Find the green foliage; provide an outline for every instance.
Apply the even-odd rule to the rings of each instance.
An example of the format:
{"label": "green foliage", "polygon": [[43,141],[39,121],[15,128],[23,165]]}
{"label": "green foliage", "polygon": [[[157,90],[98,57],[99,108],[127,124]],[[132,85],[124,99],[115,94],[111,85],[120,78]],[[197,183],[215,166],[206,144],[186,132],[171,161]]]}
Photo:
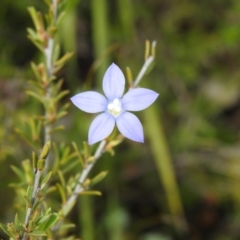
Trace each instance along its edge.
{"label": "green foliage", "polygon": [[[76,203],[78,195],[93,195],[102,196],[101,192],[92,190],[92,186],[104,179],[107,174],[107,171],[102,171],[91,179],[87,176],[99,157],[106,151],[113,152],[113,148],[123,141],[115,133],[116,139],[112,136],[109,141],[102,141],[95,153],[93,154],[88,144],[83,141],[83,150],[79,150],[77,145],[74,141],[71,147],[64,143],[60,144],[55,142],[51,143],[53,133],[65,128],[57,123],[67,114],[69,103],[61,104],[61,101],[68,95],[69,91],[63,89],[63,79],[58,79],[57,74],[64,66],[68,60],[72,57],[73,53],[67,53],[61,56],[59,45],[55,43],[55,35],[64,14],[57,15],[58,10],[58,1],[47,2],[49,9],[48,13],[44,16],[33,7],[29,7],[28,10],[33,21],[35,29],[27,28],[28,37],[33,43],[41,51],[44,61],[39,63],[31,62],[31,67],[34,74],[34,80],[29,81],[30,89],[26,91],[26,94],[35,99],[42,107],[43,111],[39,112],[25,120],[24,124],[15,128],[15,132],[35,151],[32,154],[32,161],[26,160],[22,162],[21,168],[13,165],[12,169],[19,179],[18,183],[13,183],[9,185],[15,189],[19,199],[25,199],[25,210],[22,209],[21,215],[25,218],[24,222],[20,221],[16,215],[14,223],[10,223],[5,226],[1,224],[2,230],[11,238],[24,240],[25,239],[38,239],[41,237],[54,236],[57,240],[65,235],[60,232],[67,227],[63,222]],[[53,199],[49,201],[46,197],[53,193],[61,196],[55,213],[48,207]],[[54,161],[50,164],[50,158],[51,144],[53,147]],[[76,166],[79,170],[74,172]],[[51,165],[52,171],[49,171]],[[71,171],[71,175],[67,174]]]}
{"label": "green foliage", "polygon": [[[95,236],[99,239],[187,239],[181,231],[171,226],[181,226],[182,220],[173,217],[178,214],[182,201],[187,221],[191,227],[187,236],[194,238],[239,239],[239,168],[239,46],[240,32],[239,23],[240,3],[234,0],[172,1],[163,0],[139,1],[59,1],[56,22],[53,16],[51,1],[46,0],[46,6],[40,1],[14,1],[2,0],[0,12],[1,51],[0,60],[0,116],[1,122],[0,129],[1,195],[1,222],[7,222],[15,209],[18,213],[9,224],[0,224],[2,231],[13,239],[22,237],[24,232],[32,239],[46,239],[46,234],[52,239],[77,239],[76,236]],[[82,87],[86,89],[100,87],[100,79],[96,85],[93,77],[103,78],[101,72],[105,71],[104,63],[117,61],[123,70],[126,66],[129,86],[133,84],[144,57],[142,47],[146,37],[157,40],[156,59],[153,70],[144,75],[143,87],[149,86],[161,94],[156,107],[144,115],[145,144],[140,146],[130,142],[126,144],[118,133],[108,139],[102,153],[109,152],[96,165],[91,177],[86,177],[80,185],[82,191],[76,195],[92,194],[99,195],[102,191],[102,197],[91,197],[91,201],[75,207],[75,202],[65,205],[78,185],[82,171],[97,160],[94,155],[96,149],[80,142],[85,140],[90,118],[69,108],[67,87],[73,92]],[[51,56],[51,72],[46,61],[46,49],[49,37],[54,39]],[[45,161],[40,160],[42,148],[50,138],[51,142],[50,153]],[[37,186],[39,190],[33,205],[34,180],[39,169],[41,173]],[[33,207],[27,230],[24,219],[28,207]],[[180,197],[171,198],[174,187],[180,193]],[[25,35],[26,27],[28,37],[37,48],[31,46]],[[106,181],[97,186],[93,185],[106,176]],[[15,198],[9,188],[9,184],[16,192]],[[147,56],[152,52],[148,44]]]}

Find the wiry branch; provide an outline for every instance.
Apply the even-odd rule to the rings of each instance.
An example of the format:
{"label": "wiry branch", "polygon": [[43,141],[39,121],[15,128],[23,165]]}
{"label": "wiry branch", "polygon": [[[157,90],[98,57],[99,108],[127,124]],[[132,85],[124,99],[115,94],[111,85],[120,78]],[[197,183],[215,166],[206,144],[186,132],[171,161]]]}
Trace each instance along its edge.
{"label": "wiry branch", "polygon": [[[33,188],[33,190],[31,198],[31,202],[30,206],[28,206],[25,218],[24,225],[27,230],[29,223],[32,212],[33,206],[35,202],[39,189],[41,175],[42,173],[42,169],[37,169],[35,173]],[[52,77],[53,69],[52,59],[54,43],[54,39],[50,36],[48,36],[47,45],[45,49],[44,50],[45,59],[47,72],[47,78],[49,82],[51,77]],[[51,135],[50,137],[51,125],[48,123],[46,123],[44,129],[44,141],[45,145],[49,140],[50,142]],[[54,17],[54,22],[56,22],[57,16],[57,0],[53,0],[52,5],[53,9],[52,9]],[[51,97],[51,91],[49,83],[46,88],[46,92],[45,97],[46,102],[50,102],[49,101]],[[45,119],[48,120],[49,118],[49,114],[47,110],[45,112]],[[21,240],[25,240],[26,238],[26,232],[24,232],[21,238]],[[48,165],[48,156],[45,160],[46,164],[46,169]]]}

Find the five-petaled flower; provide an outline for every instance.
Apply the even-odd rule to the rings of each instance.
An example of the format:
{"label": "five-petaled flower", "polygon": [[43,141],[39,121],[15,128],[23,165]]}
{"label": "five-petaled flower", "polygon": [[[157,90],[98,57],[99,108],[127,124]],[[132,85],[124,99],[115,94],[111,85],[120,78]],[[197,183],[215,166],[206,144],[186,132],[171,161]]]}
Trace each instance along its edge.
{"label": "five-petaled flower", "polygon": [[142,124],[136,116],[128,111],[140,111],[150,106],[155,101],[159,94],[151,90],[143,88],[139,88],[131,89],[123,96],[125,85],[125,79],[123,74],[119,67],[113,63],[107,70],[103,79],[103,90],[106,96],[106,97],[97,92],[91,91],[80,93],[72,97],[71,100],[73,104],[83,111],[90,113],[96,113],[103,112],[95,118],[91,124],[88,135],[88,140],[89,144],[93,144],[104,139],[110,135],[113,130],[116,123],[118,129],[125,137],[138,142],[142,142],[144,141]]}

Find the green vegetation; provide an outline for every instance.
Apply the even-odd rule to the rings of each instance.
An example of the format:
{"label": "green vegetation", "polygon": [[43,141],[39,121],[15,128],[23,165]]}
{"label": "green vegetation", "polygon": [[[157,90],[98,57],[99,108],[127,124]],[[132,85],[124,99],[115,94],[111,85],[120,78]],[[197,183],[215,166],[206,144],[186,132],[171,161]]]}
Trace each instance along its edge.
{"label": "green vegetation", "polygon": [[[56,79],[64,79],[63,83],[55,86],[55,93],[64,92],[55,103],[61,109],[58,123],[59,129],[52,134],[52,144],[50,153],[54,162],[47,167],[53,172],[44,178],[44,183],[50,182],[51,187],[41,193],[48,203],[45,207],[41,228],[34,236],[43,238],[44,231],[55,223],[60,203],[65,201],[70,190],[65,188],[69,182],[74,185],[77,180],[76,176],[82,168],[78,150],[86,139],[92,116],[79,111],[71,104],[66,115],[70,97],[81,91],[92,89],[100,91],[103,74],[110,62],[115,62],[124,70],[130,66],[134,80],[144,63],[145,40],[157,41],[156,60],[153,67],[140,84],[160,93],[160,97],[148,111],[136,114],[142,119],[145,135],[145,144],[140,144],[125,139],[122,143],[114,148],[114,157],[111,149],[100,158],[90,175],[92,179],[99,174],[105,179],[97,184],[88,196],[81,195],[77,204],[67,217],[65,224],[67,230],[62,230],[62,239],[104,240],[207,239],[239,239],[240,211],[240,150],[239,139],[240,111],[240,2],[236,0],[187,0],[183,1],[155,0],[144,1],[128,0],[78,0],[62,1],[61,10],[66,12],[54,37],[60,46],[55,52],[56,61],[68,52],[74,52],[58,63],[59,69],[55,74]],[[40,68],[33,72],[31,66],[44,62],[44,56],[31,42],[27,37],[27,28],[35,29],[27,8],[32,7],[46,14],[49,8],[42,1],[34,0],[11,1],[2,0],[0,10],[0,162],[0,213],[0,223],[24,222],[25,202],[24,197],[28,184],[32,184],[32,174],[27,180],[19,169],[24,169],[26,176],[31,167],[32,151],[39,153],[45,143],[41,125],[37,125],[38,118],[30,118],[51,110],[51,106],[34,99],[29,80],[34,80]],[[96,146],[89,148],[84,144],[83,158],[90,162]],[[6,239],[6,235],[1,230],[0,238]],[[63,124],[66,130],[59,131]],[[33,193],[29,189],[27,198]],[[21,131],[28,134],[25,138]],[[29,137],[36,140],[28,141]],[[33,128],[26,127],[30,124]],[[65,161],[66,156],[71,156]],[[19,226],[19,231],[24,230]]]}

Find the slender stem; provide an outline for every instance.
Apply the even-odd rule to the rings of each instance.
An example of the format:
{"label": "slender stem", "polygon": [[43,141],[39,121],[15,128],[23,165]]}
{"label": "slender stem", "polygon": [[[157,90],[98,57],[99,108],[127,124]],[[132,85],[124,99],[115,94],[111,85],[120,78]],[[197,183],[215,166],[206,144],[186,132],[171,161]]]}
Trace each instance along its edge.
{"label": "slender stem", "polygon": [[104,151],[104,148],[106,144],[106,140],[102,140],[104,141],[101,141],[94,155],[94,157],[95,161],[87,165],[86,168],[84,168],[80,177],[79,178],[78,183],[75,188],[73,192],[73,195],[69,197],[67,201],[64,205],[62,211],[64,216],[66,216],[71,209],[70,210],[70,206],[73,206],[78,196],[84,189],[82,186],[82,185],[86,179],[89,173],[97,161]]}
{"label": "slender stem", "polygon": [[38,169],[35,175],[34,187],[31,201],[32,203],[32,205],[35,201],[39,188],[39,184],[41,175],[41,171],[39,170]]}
{"label": "slender stem", "polygon": [[[27,210],[26,216],[24,224],[26,227],[29,221],[30,216],[32,208],[28,207]],[[23,238],[24,240],[25,234],[24,232],[22,240]]]}
{"label": "slender stem", "polygon": [[[49,35],[46,48],[44,49],[45,61],[46,63],[47,75],[49,81],[53,74],[53,68],[52,59],[54,44],[54,39],[51,35],[50,37]],[[52,127],[50,123],[47,123],[44,128],[44,139],[45,143],[51,139],[51,134],[50,134]],[[54,23],[55,25],[57,18],[57,0],[52,0],[52,5],[53,7],[52,12],[53,10]],[[45,97],[47,103],[51,98],[51,88],[49,84],[47,85]],[[48,110],[46,110],[45,113],[45,119],[48,120],[50,116]],[[45,171],[47,170],[49,166],[49,161],[47,156],[46,162]]]}
{"label": "slender stem", "polygon": [[53,13],[54,19],[54,23],[56,23],[57,19],[57,8],[58,0],[53,0]]}
{"label": "slender stem", "polygon": [[[53,38],[49,37],[47,44],[47,46],[44,51],[45,58],[46,62],[47,73],[48,79],[50,79],[52,75],[53,68],[52,63],[52,58],[53,46],[54,42]],[[50,135],[51,126],[50,124],[46,124],[44,130],[44,134],[45,138],[44,140],[45,142],[49,141],[51,136]],[[46,91],[45,98],[47,102],[48,102],[51,97],[51,90],[49,84],[46,89]],[[45,113],[45,118],[48,119],[49,119],[49,114],[47,110]]]}
{"label": "slender stem", "polygon": [[[78,184],[76,185],[72,195],[68,198],[66,202],[63,206],[61,210],[63,218],[68,215],[75,203],[79,194],[84,191],[84,187],[83,189],[82,185],[86,179],[89,173],[97,161],[101,156],[104,152],[104,148],[106,144],[106,140],[102,140],[99,145],[94,155],[94,157],[95,161],[87,165],[86,168],[84,168],[80,177],[79,176]],[[52,229],[55,235],[62,223],[62,220],[61,220],[53,227],[54,228]]]}
{"label": "slender stem", "polygon": [[154,60],[154,57],[153,56],[149,56],[144,63],[144,64],[141,69],[135,81],[134,80],[133,88],[137,87],[139,83],[145,74],[151,64]]}
{"label": "slender stem", "polygon": [[33,191],[31,201],[31,207],[28,207],[26,216],[25,221],[25,226],[29,225],[28,224],[31,213],[32,206],[35,201],[38,191],[39,187],[39,183],[41,174],[41,171],[37,170],[36,175],[35,173],[35,178]]}
{"label": "slender stem", "polygon": [[[27,229],[29,222],[32,212],[32,208],[35,202],[37,194],[38,193],[40,180],[41,174],[42,171],[38,170],[37,171],[35,175],[34,181],[34,185],[32,194],[31,199],[31,204],[32,205],[28,206],[25,218],[25,220],[24,224]],[[26,239],[26,232],[24,232],[21,239],[22,240]]]}
{"label": "slender stem", "polygon": [[[37,170],[35,174],[33,189],[33,190],[31,198],[31,206],[28,207],[27,210],[24,223],[26,229],[28,227],[29,221],[32,213],[32,209],[36,199],[39,189],[40,180],[42,172],[41,170]],[[53,71],[52,58],[53,52],[54,40],[50,35],[47,42],[47,46],[44,50],[45,59],[46,63],[47,75],[49,81],[52,76]],[[51,129],[51,125],[50,124],[46,124],[44,130],[44,141],[45,143],[49,141],[51,137],[50,133]],[[57,0],[52,0],[52,4],[53,8],[52,10],[54,15],[54,23],[56,22],[57,14]],[[50,100],[51,96],[51,90],[49,85],[48,84],[46,91],[45,98],[47,102]],[[45,119],[49,119],[49,114],[47,110],[46,109],[45,115]],[[26,232],[24,232],[21,238],[21,240],[25,240],[26,238]],[[48,157],[45,159],[46,163],[45,169],[46,167],[46,170],[49,164]]]}

